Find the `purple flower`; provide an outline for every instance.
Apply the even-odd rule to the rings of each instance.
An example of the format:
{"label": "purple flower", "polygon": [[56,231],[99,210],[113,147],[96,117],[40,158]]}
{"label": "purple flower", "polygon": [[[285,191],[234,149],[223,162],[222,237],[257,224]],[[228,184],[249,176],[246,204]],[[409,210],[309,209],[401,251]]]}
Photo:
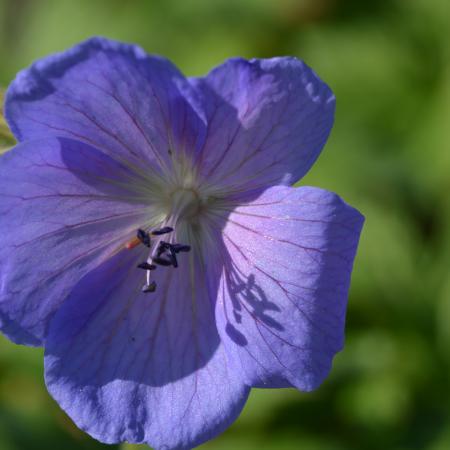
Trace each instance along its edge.
{"label": "purple flower", "polygon": [[334,95],[306,64],[292,57],[261,60],[230,59],[203,78],[186,79],[168,60],[146,55],[140,48],[94,37],[66,52],[40,60],[19,74],[8,90],[5,109],[7,120],[20,144],[0,158],[0,322],[3,333],[16,343],[45,347],[45,377],[49,392],[80,428],[102,442],[145,442],[158,449],[189,449],[219,434],[237,418],[252,387],[295,387],[306,392],[315,389],[327,376],[334,356],[343,346],[347,293],[363,217],[335,194],[313,187],[290,187],[307,172],[320,153],[333,124]]}

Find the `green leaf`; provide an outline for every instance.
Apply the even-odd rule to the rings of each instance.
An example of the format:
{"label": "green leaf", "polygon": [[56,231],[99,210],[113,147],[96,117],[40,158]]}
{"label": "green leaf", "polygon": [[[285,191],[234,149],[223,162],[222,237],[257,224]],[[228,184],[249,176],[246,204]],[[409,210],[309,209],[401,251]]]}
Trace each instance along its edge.
{"label": "green leaf", "polygon": [[4,92],[0,87],[0,154],[7,150],[15,144],[14,138],[6,122],[4,115],[3,103],[4,99]]}

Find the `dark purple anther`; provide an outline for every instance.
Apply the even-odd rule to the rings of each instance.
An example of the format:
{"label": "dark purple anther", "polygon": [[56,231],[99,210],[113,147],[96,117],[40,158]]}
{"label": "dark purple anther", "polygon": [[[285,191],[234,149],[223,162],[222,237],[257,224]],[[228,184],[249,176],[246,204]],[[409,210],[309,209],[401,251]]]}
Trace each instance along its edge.
{"label": "dark purple anther", "polygon": [[154,258],[153,257],[153,262],[154,262],[159,265],[164,266],[170,266],[172,265],[172,261],[162,257],[158,256]]}
{"label": "dark purple anther", "polygon": [[153,281],[149,284],[147,284],[142,287],[142,291],[143,293],[147,293],[154,292],[156,289],[156,283],[157,282]]}
{"label": "dark purple anther", "polygon": [[168,255],[174,268],[176,268],[178,267],[178,263],[175,252],[171,250],[169,255]]}
{"label": "dark purple anther", "polygon": [[161,241],[159,244],[157,251],[157,257],[159,257],[165,253],[166,251],[166,250],[170,249],[171,246],[172,245],[164,241]]}
{"label": "dark purple anther", "polygon": [[191,248],[189,245],[179,244],[174,244],[170,247],[174,250],[175,253],[184,252],[189,252]]}
{"label": "dark purple anther", "polygon": [[138,229],[137,233],[137,237],[145,246],[150,247],[151,245],[151,241],[149,233],[148,233],[141,229]]}
{"label": "dark purple anther", "polygon": [[164,227],[160,229],[152,231],[151,234],[156,236],[159,235],[167,234],[173,232],[173,228],[169,227]]}
{"label": "dark purple anther", "polygon": [[149,264],[148,262],[143,262],[137,265],[137,267],[141,269],[148,270],[155,270],[156,268],[157,267],[153,264]]}

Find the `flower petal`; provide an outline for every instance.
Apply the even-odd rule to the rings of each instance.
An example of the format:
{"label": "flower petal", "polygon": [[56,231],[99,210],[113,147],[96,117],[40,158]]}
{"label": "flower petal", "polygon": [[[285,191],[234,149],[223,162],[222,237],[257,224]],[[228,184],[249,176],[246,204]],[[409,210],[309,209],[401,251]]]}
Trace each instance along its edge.
{"label": "flower petal", "polygon": [[156,449],[190,449],[219,433],[237,417],[247,397],[249,388],[244,385],[239,374],[230,371],[228,357],[220,343],[214,320],[214,305],[210,298],[216,298],[207,289],[203,272],[196,261],[190,263],[191,254],[180,254],[180,267],[176,269],[159,267],[151,273],[157,284],[156,292],[143,294],[141,288],[145,278],[144,273],[135,266],[147,257],[138,247],[132,251],[119,253],[89,274],[79,283],[53,319],[46,344],[45,366],[47,387],[52,395],[78,426],[100,441],[107,443],[122,442],[147,443]]}
{"label": "flower petal", "polygon": [[142,164],[146,160],[152,168],[156,165],[166,167],[171,159],[171,149],[186,150],[199,146],[204,135],[205,125],[184,96],[194,97],[193,89],[179,71],[166,58],[147,56],[141,48],[100,38],[92,38],[62,53],[41,59],[19,74],[8,89],[5,105],[5,115],[14,134],[19,141],[53,135],[64,136],[84,141],[123,161]]}
{"label": "flower petal", "polygon": [[272,187],[252,202],[237,207],[230,215],[223,231],[224,245],[229,254],[225,257],[223,274],[216,311],[219,331],[223,341],[246,377],[247,384],[260,387],[294,386],[302,390],[312,390],[322,382],[329,372],[333,356],[343,347],[346,304],[353,262],[363,221],[361,214],[346,204],[336,195],[323,190],[307,187],[298,188]]}
{"label": "flower petal", "polygon": [[306,64],[294,58],[285,57],[262,60],[232,59],[215,69],[204,78],[190,80],[203,95],[208,123],[208,133],[204,148],[199,158],[205,178],[212,184],[219,183],[242,189],[252,189],[281,184],[292,184],[305,175],[318,156],[329,135],[333,122],[335,99],[331,91]]}
{"label": "flower petal", "polygon": [[141,181],[135,177],[124,167],[99,151],[85,144],[64,138],[50,138],[23,143],[0,157],[0,326],[3,332],[15,342],[38,346],[43,339],[49,318],[59,306],[75,284],[83,275],[117,250],[148,216],[149,208],[142,196],[130,190]]}

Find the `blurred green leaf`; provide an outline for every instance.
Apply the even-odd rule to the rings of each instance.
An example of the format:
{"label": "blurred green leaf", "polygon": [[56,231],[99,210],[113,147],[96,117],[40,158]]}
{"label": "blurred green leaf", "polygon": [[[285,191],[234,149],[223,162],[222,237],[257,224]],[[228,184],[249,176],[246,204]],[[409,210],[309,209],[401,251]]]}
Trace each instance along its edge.
{"label": "blurred green leaf", "polygon": [[4,93],[0,88],[0,153],[4,152],[9,148],[14,145],[14,138],[6,122],[4,115],[3,105],[4,97]]}

